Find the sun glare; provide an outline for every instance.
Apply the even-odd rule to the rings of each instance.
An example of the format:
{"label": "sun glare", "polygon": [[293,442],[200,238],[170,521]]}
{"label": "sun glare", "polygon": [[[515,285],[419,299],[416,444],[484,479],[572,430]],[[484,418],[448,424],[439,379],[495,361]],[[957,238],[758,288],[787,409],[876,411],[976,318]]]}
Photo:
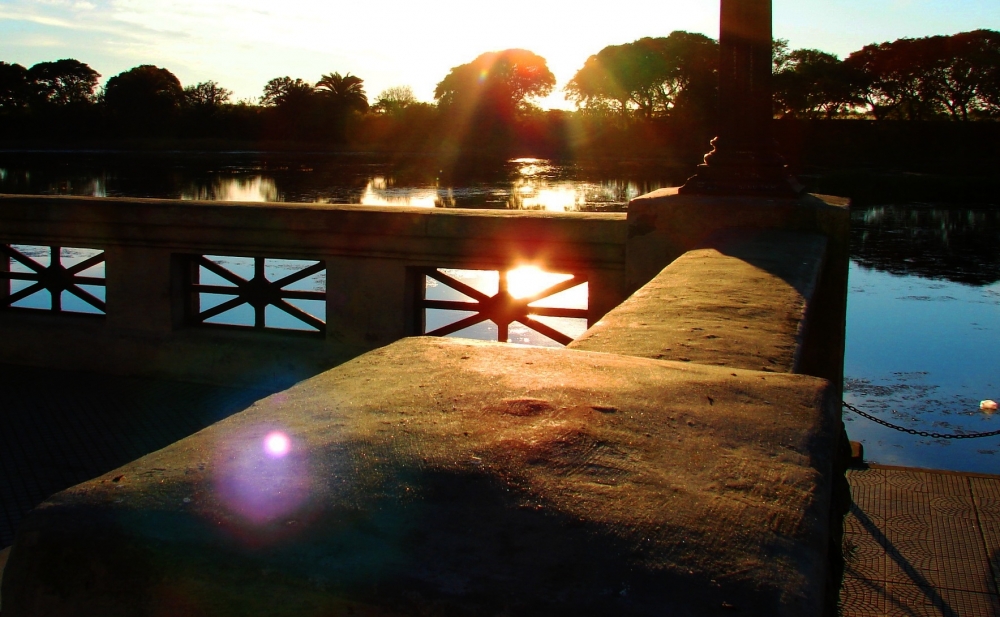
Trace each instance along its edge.
{"label": "sun glare", "polygon": [[546,272],[533,265],[527,265],[508,271],[508,291],[512,297],[520,299],[531,296],[567,279],[572,278],[572,275]]}

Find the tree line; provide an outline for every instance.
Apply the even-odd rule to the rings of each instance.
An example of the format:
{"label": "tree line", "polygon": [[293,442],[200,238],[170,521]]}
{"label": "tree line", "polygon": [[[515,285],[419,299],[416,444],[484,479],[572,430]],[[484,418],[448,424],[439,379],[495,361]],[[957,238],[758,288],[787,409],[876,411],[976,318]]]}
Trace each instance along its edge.
{"label": "tree line", "polygon": [[[598,143],[651,135],[664,126],[671,135],[709,133],[713,124],[717,94],[718,41],[700,34],[677,31],[666,36],[607,46],[586,61],[562,90],[577,108],[576,112],[542,111],[535,101],[552,93],[557,83],[544,58],[527,50],[515,49],[487,53],[454,68],[436,85],[434,104],[418,101],[407,85],[387,89],[370,101],[362,77],[332,71],[313,82],[287,76],[270,79],[258,100],[233,101],[233,93],[212,80],[184,87],[170,70],[150,65],[137,66],[100,83],[101,76],[85,63],[70,58],[25,67],[0,61],[0,125],[8,139],[139,139],[163,137],[256,141],[283,141],[421,150],[446,145],[460,149],[504,149],[529,142],[571,147],[575,139]],[[970,121],[1000,119],[1000,33],[988,29],[951,35],[899,40],[866,46],[843,59],[817,49],[790,49],[786,40],[774,42],[774,109],[776,118]]]}

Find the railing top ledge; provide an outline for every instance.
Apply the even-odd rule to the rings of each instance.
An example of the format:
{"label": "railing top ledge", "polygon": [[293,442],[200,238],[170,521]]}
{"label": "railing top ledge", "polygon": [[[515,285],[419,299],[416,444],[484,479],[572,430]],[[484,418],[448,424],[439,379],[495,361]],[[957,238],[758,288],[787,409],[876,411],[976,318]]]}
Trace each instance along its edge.
{"label": "railing top ledge", "polygon": [[282,203],[233,203],[146,199],[0,195],[0,242],[85,247],[124,245],[163,247],[194,253],[228,250],[237,255],[295,255],[312,258],[323,254],[380,255],[410,255],[479,254],[546,251],[578,262],[622,264],[627,234],[625,213],[565,213],[551,212]]}
{"label": "railing top ledge", "polygon": [[229,210],[243,210],[285,212],[292,211],[422,215],[438,217],[470,217],[490,219],[526,218],[539,219],[622,220],[626,218],[625,212],[565,212],[542,210],[473,209],[465,208],[433,208],[409,206],[390,206],[329,203],[325,204],[292,202],[231,202],[121,197],[98,197],[0,194],[0,217],[4,216],[3,209],[12,205],[44,206],[49,205],[60,206],[83,205],[117,209],[134,208],[140,206],[157,209],[175,208],[224,211]]}

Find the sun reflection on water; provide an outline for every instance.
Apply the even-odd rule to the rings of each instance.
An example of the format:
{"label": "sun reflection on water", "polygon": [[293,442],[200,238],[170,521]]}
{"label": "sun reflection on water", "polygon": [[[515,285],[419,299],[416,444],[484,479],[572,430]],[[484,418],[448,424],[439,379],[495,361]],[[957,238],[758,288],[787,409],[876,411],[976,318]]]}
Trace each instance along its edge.
{"label": "sun reflection on water", "polygon": [[215,178],[209,185],[198,185],[189,187],[181,192],[180,199],[185,200],[201,200],[231,202],[255,202],[260,203],[281,201],[281,197],[274,179],[259,175],[247,177],[223,177]]}
{"label": "sun reflection on water", "polygon": [[586,204],[586,194],[577,186],[573,183],[568,182],[556,184],[541,184],[527,180],[518,180],[515,184],[515,189],[512,195],[510,206],[515,209],[557,211],[578,211]]}
{"label": "sun reflection on water", "polygon": [[438,192],[436,188],[432,189],[408,187],[404,188],[396,188],[392,180],[382,176],[377,176],[370,179],[359,201],[360,205],[396,206],[407,206],[432,208],[436,206],[438,198]]}

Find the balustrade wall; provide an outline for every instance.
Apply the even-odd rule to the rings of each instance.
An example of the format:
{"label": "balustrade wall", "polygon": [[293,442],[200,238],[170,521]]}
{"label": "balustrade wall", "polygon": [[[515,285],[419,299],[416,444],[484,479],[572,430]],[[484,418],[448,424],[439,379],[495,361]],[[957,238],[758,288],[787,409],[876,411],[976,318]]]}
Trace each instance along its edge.
{"label": "balustrade wall", "polygon": [[[565,345],[571,338],[537,321],[536,316],[579,317],[592,324],[626,298],[625,269],[626,222],[624,214],[490,211],[296,204],[233,204],[133,199],[0,196],[0,362],[121,374],[152,375],[211,382],[280,387],[405,336],[428,332],[423,318],[427,310],[461,310],[467,315],[461,323],[428,331],[442,335],[488,319],[497,324],[500,338],[506,339],[506,324],[517,321]],[[526,264],[573,277],[529,298],[516,299],[507,294],[505,272]],[[495,295],[465,288],[446,269],[499,271],[500,285]],[[588,289],[587,308],[529,307],[534,301],[585,282]],[[463,302],[435,300],[425,295],[427,277],[463,295]]]}

